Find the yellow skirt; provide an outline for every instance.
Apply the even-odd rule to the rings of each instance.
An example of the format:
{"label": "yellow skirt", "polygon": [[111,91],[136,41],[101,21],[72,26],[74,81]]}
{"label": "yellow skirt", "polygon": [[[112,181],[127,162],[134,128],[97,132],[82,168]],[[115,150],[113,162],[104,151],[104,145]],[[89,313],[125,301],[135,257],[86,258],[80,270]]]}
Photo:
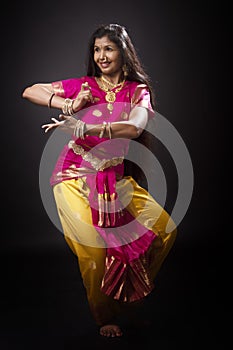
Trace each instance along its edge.
{"label": "yellow skirt", "polygon": [[[68,180],[56,184],[53,189],[58,212],[66,241],[73,252],[77,256],[81,274],[86,291],[89,305],[94,318],[97,325],[103,325],[110,322],[122,309],[122,303],[106,295],[100,290],[105,268],[106,249],[104,243],[92,224],[92,215],[90,206],[88,200],[89,189],[86,184],[85,177]],[[152,279],[154,279],[173,244],[177,234],[177,230],[175,225],[168,213],[157,203],[147,191],[138,185],[132,177],[125,177],[117,183],[117,192],[121,201],[132,216],[136,218],[141,224],[155,233],[157,237],[153,241],[150,248],[150,259],[149,272]],[[172,231],[167,227],[168,221],[172,227]]]}

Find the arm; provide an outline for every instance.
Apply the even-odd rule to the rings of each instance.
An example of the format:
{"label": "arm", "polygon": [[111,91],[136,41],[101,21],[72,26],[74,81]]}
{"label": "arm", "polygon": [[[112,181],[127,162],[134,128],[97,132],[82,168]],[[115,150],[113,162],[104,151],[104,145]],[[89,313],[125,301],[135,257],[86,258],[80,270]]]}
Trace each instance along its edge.
{"label": "arm", "polygon": [[[23,91],[22,96],[24,98],[35,104],[37,104],[43,106],[48,106],[51,96],[54,92],[52,85],[52,84],[48,83],[44,84],[42,83],[38,83],[28,87]],[[51,106],[55,108],[62,109],[62,106],[64,102],[64,98],[57,96],[54,95],[52,100],[51,102]]]}
{"label": "arm", "polygon": [[[22,94],[22,97],[28,100],[32,103],[53,108],[60,109],[62,112],[66,98],[56,95],[51,83],[38,83],[26,88],[25,89]],[[83,85],[77,97],[73,101],[72,108],[74,114],[79,110],[85,106],[85,104],[93,98],[89,89],[84,86]]]}
{"label": "arm", "polygon": [[[148,119],[148,112],[146,108],[142,107],[135,107],[131,112],[129,116],[129,120],[127,121],[123,121],[115,122],[111,123],[112,137],[113,138],[124,138],[133,139],[138,137],[142,132],[146,126]],[[98,135],[100,132],[102,125],[103,124],[100,124],[96,125],[86,125],[86,134],[89,135]],[[103,137],[108,137],[108,133],[106,131]]]}
{"label": "arm", "polygon": [[[116,122],[111,123],[111,138],[124,138],[133,139],[138,137],[144,129],[147,123],[148,119],[148,112],[146,108],[142,107],[135,107],[131,112],[128,121],[124,121]],[[60,115],[61,122],[54,118],[52,118],[53,123],[45,124],[41,126],[47,132],[57,127],[61,127],[65,131],[71,134],[74,132],[77,123],[77,119],[73,117],[69,117],[62,115]],[[102,128],[102,124],[85,124],[85,135],[99,136]],[[106,130],[102,137],[108,137],[109,135],[108,130]]]}

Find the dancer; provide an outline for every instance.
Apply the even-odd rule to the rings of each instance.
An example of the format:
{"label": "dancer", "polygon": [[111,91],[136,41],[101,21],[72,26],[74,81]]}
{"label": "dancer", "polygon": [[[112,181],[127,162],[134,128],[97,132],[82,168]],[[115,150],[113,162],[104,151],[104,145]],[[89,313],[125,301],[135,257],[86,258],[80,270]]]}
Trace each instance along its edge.
{"label": "dancer", "polygon": [[77,257],[82,278],[91,312],[102,336],[110,337],[121,336],[123,333],[117,316],[132,306],[142,303],[146,296],[153,290],[155,278],[163,262],[174,243],[177,232],[176,227],[170,232],[166,232],[167,223],[171,219],[169,215],[143,187],[138,184],[136,170],[129,175],[125,173],[126,156],[132,140],[144,143],[148,135],[145,131],[149,119],[153,118],[155,105],[153,91],[149,78],[141,64],[133,44],[125,28],[118,24],[100,25],[91,36],[89,43],[86,75],[78,78],[73,78],[47,83],[38,83],[25,88],[22,97],[38,105],[62,110],[60,116],[41,126],[46,133],[57,128],[70,134],[70,140],[62,149],[51,177],[51,184],[65,239],[72,251]]}

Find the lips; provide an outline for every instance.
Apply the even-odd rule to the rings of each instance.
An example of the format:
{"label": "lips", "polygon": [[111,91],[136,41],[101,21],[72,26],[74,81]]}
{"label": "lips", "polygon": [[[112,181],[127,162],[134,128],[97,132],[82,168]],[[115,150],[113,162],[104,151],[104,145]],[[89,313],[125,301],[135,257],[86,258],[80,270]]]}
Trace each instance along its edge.
{"label": "lips", "polygon": [[110,66],[108,65],[111,63],[105,62],[104,63],[100,63],[100,65],[102,68],[106,68]]}

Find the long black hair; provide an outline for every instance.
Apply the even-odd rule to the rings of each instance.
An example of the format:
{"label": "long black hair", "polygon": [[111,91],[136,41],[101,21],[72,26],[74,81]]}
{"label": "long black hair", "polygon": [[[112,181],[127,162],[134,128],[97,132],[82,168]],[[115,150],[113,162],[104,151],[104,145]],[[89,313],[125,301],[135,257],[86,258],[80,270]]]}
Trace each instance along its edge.
{"label": "long black hair", "polygon": [[[115,43],[121,52],[122,63],[126,68],[128,81],[136,81],[145,84],[149,89],[152,108],[155,109],[155,97],[150,77],[146,72],[141,62],[131,39],[124,26],[117,24],[108,24],[106,25],[102,24],[94,31],[89,40],[87,55],[87,65],[86,70],[87,76],[94,76],[99,77],[101,76],[101,72],[94,60],[94,52],[95,40],[107,36],[109,40]],[[142,186],[146,187],[144,173],[137,165],[125,159],[125,174],[134,177]],[[152,136],[148,131],[144,130],[136,140],[138,142],[150,149],[152,148],[152,144],[154,140]]]}

